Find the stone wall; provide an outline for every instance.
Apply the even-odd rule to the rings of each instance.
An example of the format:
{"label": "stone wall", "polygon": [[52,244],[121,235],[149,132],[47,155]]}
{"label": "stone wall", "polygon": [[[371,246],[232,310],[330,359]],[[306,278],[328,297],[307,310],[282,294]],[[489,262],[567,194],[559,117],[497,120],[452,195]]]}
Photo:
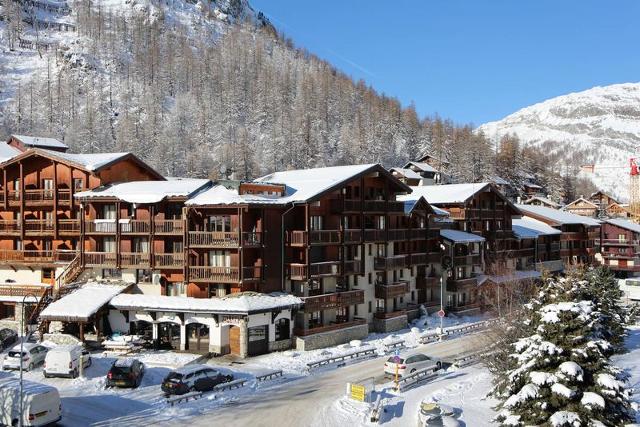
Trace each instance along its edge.
{"label": "stone wall", "polygon": [[301,350],[312,350],[346,343],[352,340],[365,338],[368,334],[368,324],[364,324],[322,333],[315,334],[303,337],[299,336],[295,338],[296,342],[296,349]]}
{"label": "stone wall", "polygon": [[283,351],[291,348],[292,346],[292,340],[290,339],[282,339],[284,340],[276,341],[271,341],[269,342],[269,346],[268,348],[269,352],[278,351]]}
{"label": "stone wall", "polygon": [[391,332],[400,330],[408,327],[408,320],[407,315],[403,315],[388,319],[382,319],[374,318],[374,328],[376,332]]}
{"label": "stone wall", "polygon": [[407,316],[408,322],[411,322],[416,319],[420,317],[420,310],[421,309],[417,308],[412,310],[407,310]]}

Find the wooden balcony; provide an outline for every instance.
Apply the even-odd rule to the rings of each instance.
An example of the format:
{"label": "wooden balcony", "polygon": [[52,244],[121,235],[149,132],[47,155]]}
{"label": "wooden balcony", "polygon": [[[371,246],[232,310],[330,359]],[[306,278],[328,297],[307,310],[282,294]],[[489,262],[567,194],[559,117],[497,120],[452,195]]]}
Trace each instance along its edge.
{"label": "wooden balcony", "polygon": [[381,212],[404,213],[404,202],[381,200],[364,200],[364,211],[373,212]]}
{"label": "wooden balcony", "polygon": [[59,219],[58,222],[58,232],[60,235],[71,236],[78,236],[80,233],[80,220],[76,219]]}
{"label": "wooden balcony", "polygon": [[353,319],[355,320],[325,325],[321,325],[310,328],[294,328],[294,336],[307,336],[319,333],[324,333],[344,329],[356,326],[365,325],[367,321],[364,319]]}
{"label": "wooden balcony", "polygon": [[379,270],[391,270],[395,269],[406,268],[408,259],[407,255],[395,255],[397,256],[385,257],[376,257],[374,260],[374,269]]}
{"label": "wooden balcony", "polygon": [[[8,284],[0,284],[0,296],[24,297],[30,295],[35,295],[36,297],[40,297],[50,293],[51,291],[51,287],[17,284]],[[26,298],[26,302],[34,302],[33,299]]]}
{"label": "wooden balcony", "polygon": [[72,250],[0,250],[0,263],[7,264],[21,263],[28,264],[49,264],[70,262],[76,256],[77,252]]}
{"label": "wooden balcony", "polygon": [[242,279],[244,282],[251,281],[260,281],[263,279],[264,273],[263,274],[264,266],[246,266],[242,268]]}
{"label": "wooden balcony", "polygon": [[239,236],[238,232],[214,232],[194,231],[190,231],[188,235],[189,241],[189,246],[193,248],[237,248],[239,245]]}
{"label": "wooden balcony", "polygon": [[381,311],[377,311],[374,315],[375,318],[384,320],[389,319],[398,318],[396,317],[406,316],[406,310],[397,310],[399,311],[387,312]]}
{"label": "wooden balcony", "polygon": [[375,284],[375,297],[381,299],[390,299],[398,297],[403,296],[409,292],[409,283],[405,281],[402,281],[389,284]]}
{"label": "wooden balcony", "polygon": [[480,255],[468,255],[464,256],[455,256],[453,259],[453,265],[456,266],[463,266],[478,265],[482,262],[481,261]]}
{"label": "wooden balcony", "polygon": [[358,274],[362,274],[362,264],[360,260],[345,260],[344,263],[344,268],[343,275]]}
{"label": "wooden balcony", "polygon": [[[35,189],[26,189],[24,192],[24,202],[25,206],[53,206],[55,198],[56,199],[55,190]],[[69,189],[57,189],[57,198],[58,204],[70,204],[71,200],[71,194]],[[10,206],[19,206],[22,202],[21,194],[20,191],[9,191],[7,194],[7,200]]]}
{"label": "wooden balcony", "polygon": [[446,283],[446,290],[449,292],[456,292],[465,287],[476,286],[477,284],[477,280],[474,276],[474,278],[467,278],[457,279],[449,278]]}
{"label": "wooden balcony", "polygon": [[287,243],[291,246],[323,245],[341,244],[340,230],[316,230],[308,231],[295,230],[287,233]]}
{"label": "wooden balcony", "polygon": [[360,212],[362,209],[362,205],[361,200],[357,199],[344,199],[346,200],[338,199],[331,199],[330,202],[330,209],[333,214],[340,214],[344,212]]}
{"label": "wooden balcony", "polygon": [[175,220],[154,220],[153,226],[154,230],[154,234],[161,235],[183,235],[185,228],[185,222],[180,219]]}
{"label": "wooden balcony", "polygon": [[111,220],[99,220],[91,220],[85,221],[85,228],[84,230],[85,234],[92,234],[115,235],[117,232],[117,223],[115,219]]}
{"label": "wooden balcony", "polygon": [[636,240],[618,239],[602,239],[599,243],[603,246],[619,246],[623,247],[632,246],[640,246],[640,241]]}
{"label": "wooden balcony", "polygon": [[25,235],[32,236],[39,236],[54,235],[54,222],[51,220],[37,220],[29,219],[24,222]]}
{"label": "wooden balcony", "polygon": [[14,220],[0,220],[0,234],[5,235],[21,235],[22,230],[21,227],[22,225],[20,221]]}
{"label": "wooden balcony", "polygon": [[310,271],[308,271],[307,264],[295,263],[289,264],[289,278],[292,280],[307,280],[310,278],[338,276],[341,274],[340,269],[340,261],[327,261],[329,262],[312,263],[310,266]]}
{"label": "wooden balcony", "polygon": [[242,243],[243,247],[261,247],[263,243],[263,236],[262,232],[242,232]]}
{"label": "wooden balcony", "polygon": [[587,235],[586,233],[582,232],[563,232],[560,236],[560,240],[563,241],[588,240]]}
{"label": "wooden balcony", "polygon": [[235,267],[199,266],[189,266],[189,275],[190,281],[195,282],[224,283],[239,283],[239,269]]}
{"label": "wooden balcony", "polygon": [[416,276],[416,288],[420,288],[433,287],[440,286],[440,278],[438,277],[426,276],[428,277],[422,277],[418,276],[417,278]]}
{"label": "wooden balcony", "polygon": [[353,290],[351,291],[347,291],[306,297],[302,298],[304,302],[304,312],[314,312],[324,310],[334,309],[364,303],[364,290]]}
{"label": "wooden balcony", "polygon": [[185,264],[185,258],[184,253],[154,253],[154,268],[173,269],[182,269]]}
{"label": "wooden balcony", "polygon": [[137,252],[121,252],[120,255],[120,266],[123,268],[150,268],[150,260],[151,258],[149,253]]}
{"label": "wooden balcony", "polygon": [[146,235],[150,234],[151,228],[151,224],[149,220],[121,220],[119,224],[121,234],[130,235]]}
{"label": "wooden balcony", "polygon": [[409,255],[409,263],[411,266],[418,265],[424,265],[428,263],[428,254],[426,253],[414,253]]}
{"label": "wooden balcony", "polygon": [[442,259],[442,254],[440,251],[436,251],[434,252],[428,252],[428,257],[427,259],[428,263],[432,264],[436,263],[440,263]]}
{"label": "wooden balcony", "polygon": [[387,233],[387,237],[389,241],[401,241],[408,240],[411,234],[409,229],[389,229]]}
{"label": "wooden balcony", "polygon": [[427,230],[423,229],[413,229],[409,230],[409,236],[411,240],[424,240],[428,238],[435,238],[437,239],[439,235],[435,237],[432,237],[428,236]]}
{"label": "wooden balcony", "polygon": [[114,252],[84,252],[84,264],[87,266],[114,268],[117,266],[117,254]]}
{"label": "wooden balcony", "polygon": [[387,240],[387,235],[386,230],[382,229],[365,229],[364,234],[364,240],[367,242],[386,242]]}
{"label": "wooden balcony", "polygon": [[362,242],[362,230],[358,229],[347,229],[343,230],[343,239],[345,244],[358,244]]}

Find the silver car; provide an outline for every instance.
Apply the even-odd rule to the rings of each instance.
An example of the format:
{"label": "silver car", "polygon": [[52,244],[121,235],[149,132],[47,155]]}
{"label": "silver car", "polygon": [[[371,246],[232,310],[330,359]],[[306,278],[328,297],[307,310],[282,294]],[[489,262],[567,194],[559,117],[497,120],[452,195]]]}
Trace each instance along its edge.
{"label": "silver car", "polygon": [[384,366],[384,371],[386,376],[395,376],[397,371],[398,376],[405,376],[420,370],[431,368],[435,370],[441,369],[442,365],[440,360],[421,353],[416,353],[405,357],[397,356],[393,356],[388,359]]}
{"label": "silver car", "polygon": [[44,362],[47,353],[49,349],[41,345],[33,343],[24,343],[23,346],[22,353],[19,345],[14,346],[8,353],[3,362],[2,367],[4,369],[10,369],[19,370],[22,363],[22,370],[31,370],[36,366]]}

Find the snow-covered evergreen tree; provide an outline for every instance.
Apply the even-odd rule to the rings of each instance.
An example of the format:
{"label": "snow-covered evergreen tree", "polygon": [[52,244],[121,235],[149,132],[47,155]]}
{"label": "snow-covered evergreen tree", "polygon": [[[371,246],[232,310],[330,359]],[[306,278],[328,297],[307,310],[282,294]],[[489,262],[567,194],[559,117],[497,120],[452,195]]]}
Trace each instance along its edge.
{"label": "snow-covered evergreen tree", "polygon": [[630,392],[626,387],[626,374],[609,362],[608,356],[612,350],[612,344],[604,337],[608,334],[604,315],[598,311],[598,303],[585,300],[572,300],[581,288],[589,286],[591,275],[583,273],[557,280],[549,279],[539,293],[525,309],[529,315],[527,329],[531,334],[517,340],[512,346],[509,369],[496,382],[496,395],[502,400],[497,421],[503,425],[516,426],[526,425],[575,426],[601,425],[616,426],[632,420],[632,410],[630,404]]}

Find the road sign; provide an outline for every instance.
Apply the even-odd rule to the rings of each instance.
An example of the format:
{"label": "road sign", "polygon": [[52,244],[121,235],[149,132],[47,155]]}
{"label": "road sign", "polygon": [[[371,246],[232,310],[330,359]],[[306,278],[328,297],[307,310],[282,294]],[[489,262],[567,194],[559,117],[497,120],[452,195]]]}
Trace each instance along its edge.
{"label": "road sign", "polygon": [[445,317],[445,313],[446,314],[444,310],[440,309],[442,310],[437,311],[439,312],[437,313],[440,318],[441,318]]}
{"label": "road sign", "polygon": [[366,394],[366,390],[364,385],[356,384],[351,384],[351,398],[355,400],[357,400],[363,402],[365,401]]}

